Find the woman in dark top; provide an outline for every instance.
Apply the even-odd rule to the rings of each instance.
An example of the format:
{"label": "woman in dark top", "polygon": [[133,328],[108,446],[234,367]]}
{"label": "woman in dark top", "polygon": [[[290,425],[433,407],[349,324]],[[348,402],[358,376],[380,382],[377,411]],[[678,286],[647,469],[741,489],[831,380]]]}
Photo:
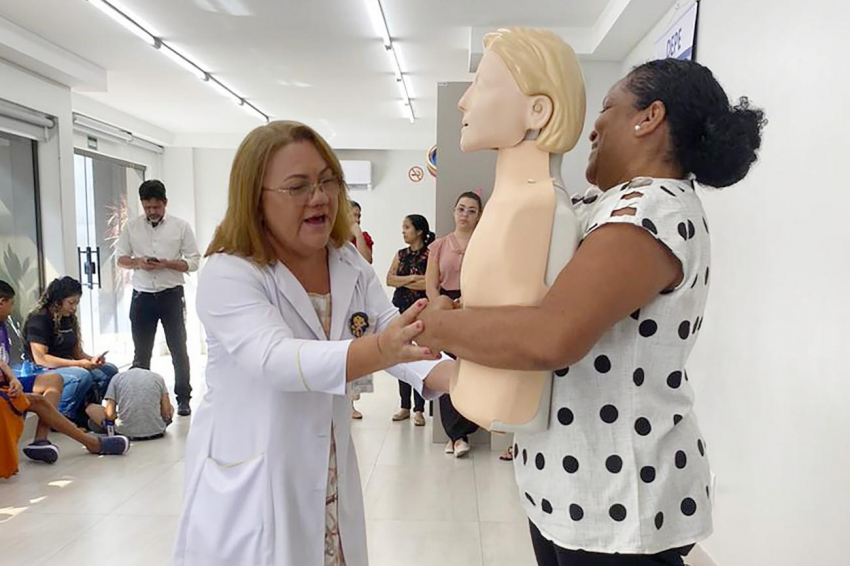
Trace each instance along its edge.
{"label": "woman in dark top", "polygon": [[76,310],[82,294],[81,284],[70,276],[53,280],[41,298],[37,307],[28,317],[24,326],[24,336],[28,358],[42,371],[47,368],[63,377],[64,387],[59,406],[60,412],[77,424],[85,425],[87,421],[84,409],[88,401],[100,402],[112,377],[119,371],[117,367],[105,362],[105,353],[93,357],[83,350]]}
{"label": "woman in dark top", "polygon": [[[394,259],[387,276],[387,285],[396,288],[392,302],[402,313],[419,300],[426,297],[425,286],[425,275],[428,263],[429,251],[428,246],[435,240],[435,234],[430,231],[429,223],[424,216],[414,214],[405,217],[402,227],[403,238],[408,247],[400,250]],[[414,425],[425,426],[424,409],[424,399],[407,384],[399,380],[399,389],[401,400],[401,410],[392,416],[392,421],[400,421],[410,418],[411,400],[411,391],[414,397]]]}

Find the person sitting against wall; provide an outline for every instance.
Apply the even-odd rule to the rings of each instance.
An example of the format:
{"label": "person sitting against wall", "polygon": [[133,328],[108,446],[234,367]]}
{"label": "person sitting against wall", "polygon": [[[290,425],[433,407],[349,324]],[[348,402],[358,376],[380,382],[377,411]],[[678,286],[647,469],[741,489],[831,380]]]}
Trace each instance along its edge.
{"label": "person sitting against wall", "polygon": [[57,461],[60,449],[47,440],[47,431],[52,429],[65,435],[83,445],[89,453],[101,455],[124,455],[130,450],[130,443],[128,437],[117,435],[109,437],[86,434],[58,412],[55,406],[45,396],[24,392],[23,386],[9,366],[0,359],[0,478],[6,479],[18,473],[18,442],[23,431],[25,414],[32,411],[39,417],[38,431],[43,431],[43,437],[39,439],[40,432],[36,432],[36,441],[24,448],[24,452],[30,459],[52,464]]}
{"label": "person sitting against wall", "polygon": [[48,369],[62,377],[64,385],[58,411],[80,426],[86,426],[88,419],[84,408],[91,402],[98,403],[102,400],[110,380],[119,371],[115,365],[107,363],[104,354],[93,356],[84,351],[76,312],[82,293],[82,286],[76,279],[67,276],[52,280],[33,312],[28,316],[24,326],[24,339],[26,343],[26,356],[37,366],[36,373],[42,373]]}

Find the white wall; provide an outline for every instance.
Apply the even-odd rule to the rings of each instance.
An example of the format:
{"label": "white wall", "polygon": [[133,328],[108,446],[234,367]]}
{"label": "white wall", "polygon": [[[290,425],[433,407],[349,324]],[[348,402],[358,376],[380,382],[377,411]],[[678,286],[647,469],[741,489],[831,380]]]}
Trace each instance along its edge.
{"label": "white wall", "polygon": [[[435,179],[427,173],[427,151],[399,150],[390,151],[374,150],[341,150],[336,152],[340,159],[370,160],[373,164],[373,191],[352,191],[351,198],[362,205],[361,227],[370,233],[375,242],[373,253],[373,265],[380,280],[385,283],[386,275],[397,251],[405,247],[401,232],[401,228],[404,217],[410,214],[420,214],[426,217],[433,228],[435,213]],[[423,181],[416,184],[408,179],[408,170],[415,165],[426,171]]]}
{"label": "white wall", "polygon": [[[742,184],[719,192],[703,192],[713,236],[712,286],[704,328],[688,370],[697,389],[697,411],[708,442],[710,458],[718,478],[715,535],[704,545],[720,566],[750,565],[795,566],[806,564],[849,564],[846,536],[850,529],[850,453],[847,449],[850,430],[850,383],[846,352],[850,343],[850,308],[847,222],[842,203],[846,188],[845,165],[850,148],[845,130],[850,122],[850,84],[844,59],[850,47],[846,24],[850,19],[848,4],[835,0],[800,2],[768,0],[704,0],[701,9],[697,57],[712,69],[731,97],[746,95],[766,109],[769,119],[759,164]],[[631,65],[653,55],[647,41],[626,61]]]}
{"label": "white wall", "polygon": [[[350,197],[359,202],[363,209],[362,227],[375,239],[374,258],[375,270],[382,282],[397,250],[405,246],[400,231],[404,216],[414,213],[422,214],[432,222],[434,217],[435,187],[434,179],[426,174],[425,179],[419,183],[410,182],[407,173],[411,167],[417,165],[426,170],[426,151],[338,150],[337,154],[340,159],[370,160],[373,165],[373,190],[353,190]],[[196,148],[192,150],[193,160],[197,237],[202,251],[209,244],[215,229],[225,213],[227,205],[227,190],[230,167],[236,150]],[[167,148],[166,156],[182,149],[177,148]]]}

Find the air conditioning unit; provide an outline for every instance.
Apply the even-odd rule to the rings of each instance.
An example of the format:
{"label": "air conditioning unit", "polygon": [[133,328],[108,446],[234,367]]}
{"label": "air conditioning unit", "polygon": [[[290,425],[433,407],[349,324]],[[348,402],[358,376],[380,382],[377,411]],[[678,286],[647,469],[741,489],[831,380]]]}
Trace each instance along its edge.
{"label": "air conditioning unit", "polygon": [[372,190],[372,172],[371,161],[365,160],[342,160],[341,163],[346,182],[351,190]]}

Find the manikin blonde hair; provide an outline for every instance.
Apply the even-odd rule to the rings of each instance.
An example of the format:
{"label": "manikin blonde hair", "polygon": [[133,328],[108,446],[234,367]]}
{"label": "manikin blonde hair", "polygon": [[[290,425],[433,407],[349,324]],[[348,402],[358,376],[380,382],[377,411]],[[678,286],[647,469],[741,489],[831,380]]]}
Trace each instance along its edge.
{"label": "manikin blonde hair", "polygon": [[309,142],[314,146],[332,172],[343,184],[343,189],[339,192],[337,213],[330,236],[333,246],[340,247],[351,239],[350,221],[351,207],[341,165],[330,146],[317,132],[303,124],[291,121],[275,121],[252,130],[242,142],[233,161],[230,175],[228,208],[223,221],[219,225],[205,254],[226,253],[250,259],[260,265],[273,264],[277,259],[268,241],[260,204],[263,180],[268,162],[278,150],[293,142]]}
{"label": "manikin blonde hair", "polygon": [[528,96],[545,95],[552,101],[553,108],[552,115],[547,123],[540,131],[536,141],[537,147],[550,153],[564,153],[572,149],[580,137],[584,124],[586,105],[585,85],[578,59],[573,49],[558,36],[547,30],[532,28],[510,27],[486,34],[483,40],[484,47],[499,55],[510,71],[522,93]]}

